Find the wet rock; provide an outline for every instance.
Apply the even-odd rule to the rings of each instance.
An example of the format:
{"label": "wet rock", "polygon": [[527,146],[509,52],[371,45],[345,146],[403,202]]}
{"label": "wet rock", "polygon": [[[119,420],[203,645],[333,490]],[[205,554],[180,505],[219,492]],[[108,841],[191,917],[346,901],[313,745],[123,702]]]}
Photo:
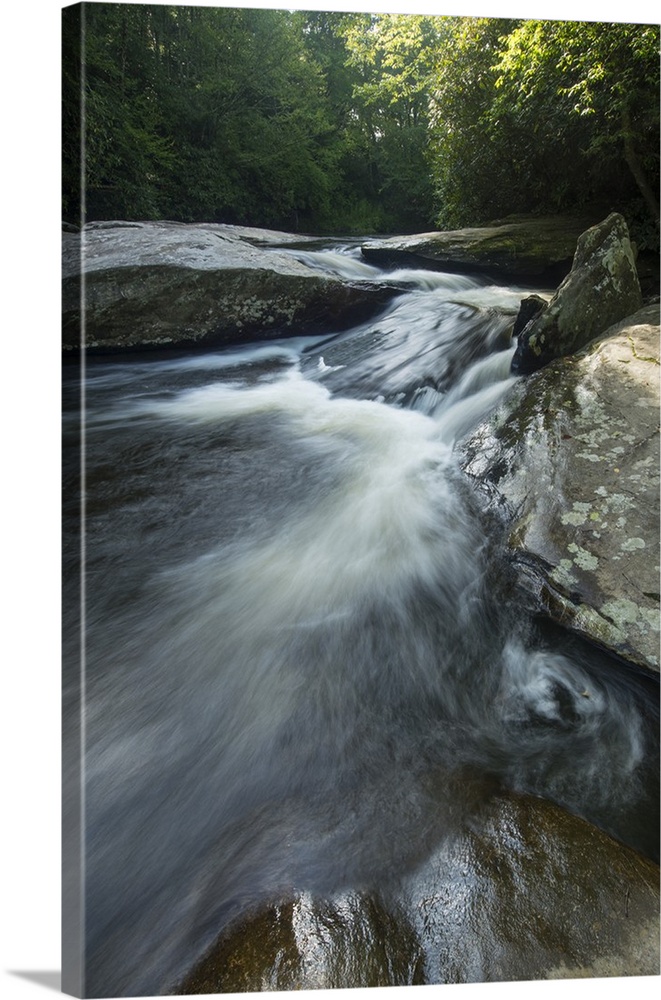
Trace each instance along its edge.
{"label": "wet rock", "polygon": [[178,992],[201,993],[404,985],[423,983],[422,970],[423,953],[415,934],[403,916],[390,913],[377,899],[359,892],[347,892],[328,901],[304,894],[294,900],[268,908],[243,924],[221,942],[190,976]]}
{"label": "wet rock", "polygon": [[[274,246],[285,244],[287,234],[212,224],[142,223],[107,222],[88,225],[81,234],[63,232],[63,345],[66,350],[79,350],[83,338],[88,349],[104,350],[223,343],[259,336],[263,338],[341,329],[379,312],[397,291],[374,283],[351,282],[321,274]],[[81,294],[84,286],[84,307],[81,313]]]}
{"label": "wet rock", "polygon": [[127,229],[143,229],[145,224],[140,222],[119,220],[101,220],[88,223],[84,226],[85,232],[91,232],[96,230]]}
{"label": "wet rock", "polygon": [[253,915],[222,937],[177,990],[183,994],[526,980],[659,974],[658,866],[581,820],[540,799],[502,794],[460,835],[437,847],[428,859],[394,886],[374,892],[347,891],[324,900],[307,893]]}
{"label": "wet rock", "polygon": [[532,611],[539,611],[619,656],[658,673],[659,636],[659,306],[647,306],[620,323],[576,355],[560,359],[517,384],[503,406],[462,445],[464,470],[474,478],[506,520],[511,556]]}
{"label": "wet rock", "polygon": [[634,255],[624,217],[613,212],[607,219],[583,233],[579,239],[571,270],[546,308],[536,313],[518,335],[518,345],[512,363],[512,371],[521,375],[537,370],[554,359],[573,353],[613,325],[640,308],[642,300]]}
{"label": "wet rock", "polygon": [[588,217],[515,217],[485,226],[445,232],[436,232],[374,240],[363,243],[362,256],[376,264],[398,267],[407,266],[425,267],[440,270],[484,274],[504,279],[530,280],[555,287],[569,272],[580,235],[598,219]]}
{"label": "wet rock", "polygon": [[536,294],[523,298],[512,331],[512,339],[517,338],[531,321],[535,317],[547,307],[547,300]]}

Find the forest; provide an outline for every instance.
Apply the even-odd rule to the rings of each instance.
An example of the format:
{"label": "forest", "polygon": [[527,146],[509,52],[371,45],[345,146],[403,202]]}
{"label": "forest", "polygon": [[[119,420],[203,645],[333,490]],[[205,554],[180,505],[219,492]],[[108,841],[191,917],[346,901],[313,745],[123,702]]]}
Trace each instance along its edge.
{"label": "forest", "polygon": [[477,225],[516,213],[549,214],[599,208],[625,213],[639,246],[658,249],[659,127],[659,27],[655,25],[486,18],[102,3],[79,5],[66,11],[63,34],[63,218],[71,223],[108,219],[224,222],[313,233],[409,232]]}

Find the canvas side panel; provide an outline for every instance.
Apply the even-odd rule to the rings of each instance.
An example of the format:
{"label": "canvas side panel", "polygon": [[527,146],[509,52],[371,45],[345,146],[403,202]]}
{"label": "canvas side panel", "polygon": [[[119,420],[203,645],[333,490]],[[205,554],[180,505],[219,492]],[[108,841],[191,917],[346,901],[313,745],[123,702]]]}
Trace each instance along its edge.
{"label": "canvas side panel", "polygon": [[[66,376],[63,380],[63,412],[66,416],[63,428],[63,487],[62,566],[63,570],[62,683],[62,992],[78,997],[84,996],[84,924],[83,755],[83,603],[82,571],[83,565],[83,495],[82,358],[68,359]],[[83,218],[82,163],[84,136],[83,110],[84,4],[76,4],[62,10],[62,188],[64,229],[74,230]]]}

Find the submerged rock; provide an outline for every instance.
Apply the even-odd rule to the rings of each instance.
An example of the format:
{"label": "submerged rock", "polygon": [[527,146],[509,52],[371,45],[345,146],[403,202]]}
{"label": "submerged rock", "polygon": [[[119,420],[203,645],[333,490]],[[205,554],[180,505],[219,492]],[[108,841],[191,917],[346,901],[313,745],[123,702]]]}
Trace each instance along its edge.
{"label": "submerged rock", "polygon": [[634,255],[625,220],[619,213],[612,213],[607,219],[583,233],[579,239],[571,270],[547,306],[537,311],[528,319],[522,330],[517,330],[518,344],[512,363],[513,373],[524,374],[537,370],[556,358],[573,353],[613,325],[640,308],[642,300]]}
{"label": "submerged rock", "polygon": [[597,219],[556,216],[552,217],[515,217],[486,226],[372,240],[361,245],[363,256],[374,263],[386,266],[416,266],[441,270],[485,274],[505,279],[532,280],[554,286],[569,272],[579,236]]}
{"label": "submerged rock", "polygon": [[531,607],[634,664],[659,672],[659,306],[647,306],[614,327],[578,354],[557,360],[518,384],[504,405],[462,445],[464,470],[478,481],[507,520],[510,552]]}
{"label": "submerged rock", "polygon": [[443,844],[414,872],[403,875],[396,886],[374,892],[345,891],[325,900],[306,893],[255,914],[223,936],[176,991],[184,994],[480,982],[616,976],[656,975],[659,971],[658,866],[585,822],[538,798],[502,794],[491,801],[485,812],[457,837]]}
{"label": "submerged rock", "polygon": [[[398,292],[373,282],[352,282],[322,274],[275,247],[287,243],[287,234],[212,224],[189,225],[163,222],[147,223],[94,223],[79,234],[63,233],[63,345],[66,350],[78,350],[83,342],[87,348],[101,350],[185,346],[198,343],[223,343],[249,338],[264,338],[341,329],[374,315]],[[81,295],[84,287],[84,309],[81,313]],[[300,244],[301,237],[291,237],[291,241]]]}

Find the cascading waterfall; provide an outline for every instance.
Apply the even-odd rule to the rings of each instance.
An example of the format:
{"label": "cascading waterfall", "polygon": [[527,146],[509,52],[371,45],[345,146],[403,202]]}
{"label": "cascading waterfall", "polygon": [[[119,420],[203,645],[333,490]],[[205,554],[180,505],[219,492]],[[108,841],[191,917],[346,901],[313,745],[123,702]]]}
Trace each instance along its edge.
{"label": "cascading waterfall", "polygon": [[487,775],[511,788],[545,795],[635,843],[646,735],[636,690],[595,674],[589,653],[549,641],[511,605],[508,576],[457,466],[453,445],[504,398],[511,383],[509,332],[522,292],[455,275],[407,271],[384,274],[349,249],[300,254],[307,263],[348,277],[408,284],[383,317],[348,332],[244,346],[192,357],[89,364],[86,395],[86,830],[88,989],[92,996],[167,990],[232,919],[254,906],[301,890],[321,893],[385,883],[458,829],[476,806],[469,775]]}

